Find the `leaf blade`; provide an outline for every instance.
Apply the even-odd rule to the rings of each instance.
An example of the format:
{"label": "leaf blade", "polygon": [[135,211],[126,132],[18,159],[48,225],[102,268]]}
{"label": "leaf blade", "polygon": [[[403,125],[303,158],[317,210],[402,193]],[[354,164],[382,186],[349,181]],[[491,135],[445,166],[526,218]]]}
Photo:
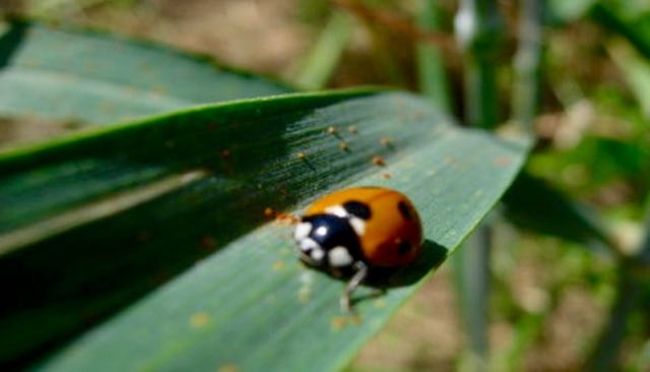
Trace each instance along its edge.
{"label": "leaf blade", "polygon": [[[195,108],[126,126],[112,127],[0,156],[0,191],[8,175],[94,157],[97,170],[79,168],[77,189],[91,193],[83,203],[92,203],[98,197],[88,185],[98,176],[126,171],[136,174],[157,165],[167,177],[202,168],[212,175],[112,217],[96,220],[44,238],[38,244],[18,249],[0,259],[2,283],[16,282],[31,273],[14,269],[29,263],[35,271],[61,276],[36,283],[10,303],[41,301],[52,306],[69,297],[81,303],[63,310],[60,321],[90,313],[102,317],[157,287],[156,274],[181,275],[40,365],[49,370],[146,368],[167,369],[183,368],[204,369],[232,365],[246,369],[266,368],[273,370],[300,368],[317,359],[324,371],[341,367],[417,287],[411,284],[422,278],[475,227],[507,187],[521,165],[528,147],[499,139],[485,132],[461,129],[422,99],[403,93],[343,92],[294,95]],[[291,209],[328,190],[355,184],[379,184],[404,191],[417,204],[425,222],[427,254],[421,265],[396,277],[387,295],[356,304],[363,317],[360,325],[340,316],[337,299],[344,284],[298,265],[293,255],[289,227],[271,223],[252,230],[262,222],[267,205],[279,211]],[[79,202],[62,197],[59,211],[40,211],[34,220],[47,219]],[[78,321],[64,329],[48,330],[44,338],[80,330]],[[387,165],[381,168],[371,162],[373,156],[383,156]],[[288,361],[276,358],[282,351],[297,356]],[[144,186],[159,179],[160,173],[140,181]],[[93,288],[102,288],[97,297],[87,298]],[[38,338],[26,341],[26,347],[43,341]],[[55,273],[62,256],[66,265]],[[347,150],[341,150],[340,141],[347,141]],[[371,295],[366,288],[359,295]],[[32,317],[31,328],[39,321]]]}
{"label": "leaf blade", "polygon": [[281,84],[245,73],[218,67],[207,58],[179,52],[171,48],[99,32],[69,27],[56,27],[24,22],[12,22],[7,32],[0,37],[0,115],[12,117],[31,116],[93,124],[106,124],[129,120],[198,104],[287,93],[292,90]]}

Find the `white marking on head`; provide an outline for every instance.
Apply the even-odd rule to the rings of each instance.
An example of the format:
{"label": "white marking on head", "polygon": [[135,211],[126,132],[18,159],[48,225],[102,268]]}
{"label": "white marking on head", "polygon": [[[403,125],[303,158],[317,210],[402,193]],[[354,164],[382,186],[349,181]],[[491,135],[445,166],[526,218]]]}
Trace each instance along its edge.
{"label": "white marking on head", "polygon": [[307,237],[311,231],[312,227],[312,224],[308,222],[300,222],[296,227],[294,231],[294,238],[296,241],[300,241]]}
{"label": "white marking on head", "polygon": [[306,238],[299,241],[299,246],[301,251],[308,251],[316,249],[322,249],[318,243],[312,239],[308,238]]}
{"label": "white marking on head", "polygon": [[323,259],[325,255],[325,254],[324,250],[320,249],[313,249],[310,254],[311,258],[317,262],[320,263]]}
{"label": "white marking on head", "polygon": [[362,219],[355,217],[351,217],[349,220],[350,225],[352,226],[358,236],[360,237],[364,234],[365,230],[365,223]]}
{"label": "white marking on head", "polygon": [[337,267],[345,267],[351,265],[353,261],[353,259],[348,250],[348,249],[342,246],[338,246],[331,249],[328,253],[329,261],[332,266]]}
{"label": "white marking on head", "polygon": [[329,229],[328,226],[319,226],[319,227],[315,229],[314,234],[315,235],[319,236],[324,237],[327,235]]}
{"label": "white marking on head", "polygon": [[325,212],[328,214],[334,215],[338,217],[345,218],[349,216],[348,212],[341,205],[338,205],[326,208],[325,207]]}

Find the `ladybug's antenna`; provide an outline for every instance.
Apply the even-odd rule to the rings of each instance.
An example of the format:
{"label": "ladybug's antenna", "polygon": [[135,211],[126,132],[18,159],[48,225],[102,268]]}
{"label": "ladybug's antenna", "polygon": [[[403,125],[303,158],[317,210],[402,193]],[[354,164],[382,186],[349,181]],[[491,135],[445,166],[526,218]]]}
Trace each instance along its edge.
{"label": "ladybug's antenna", "polygon": [[354,266],[357,270],[354,275],[348,283],[344,292],[340,299],[340,303],[342,311],[346,313],[351,312],[351,296],[354,291],[364,280],[368,274],[368,266],[361,261],[357,261]]}

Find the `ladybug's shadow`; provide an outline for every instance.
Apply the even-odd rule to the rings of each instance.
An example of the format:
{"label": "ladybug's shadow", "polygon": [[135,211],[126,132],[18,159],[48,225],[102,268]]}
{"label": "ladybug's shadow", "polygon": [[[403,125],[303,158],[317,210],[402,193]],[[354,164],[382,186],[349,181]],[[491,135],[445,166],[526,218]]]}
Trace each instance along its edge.
{"label": "ladybug's shadow", "polygon": [[422,250],[422,254],[416,262],[402,268],[396,269],[390,269],[374,268],[370,270],[369,275],[364,281],[364,285],[381,289],[385,289],[409,286],[419,281],[430,272],[442,264],[445,260],[448,253],[448,249],[430,240],[426,240],[423,244]]}
{"label": "ladybug's shadow", "polygon": [[374,268],[370,270],[369,275],[363,283],[364,286],[376,288],[377,290],[367,294],[359,296],[353,295],[352,302],[354,304],[366,300],[382,296],[387,289],[409,286],[415,284],[434,269],[441,265],[447,257],[448,253],[448,249],[430,240],[426,240],[423,245],[423,249],[421,257],[414,263],[403,268],[397,269],[380,269]]}

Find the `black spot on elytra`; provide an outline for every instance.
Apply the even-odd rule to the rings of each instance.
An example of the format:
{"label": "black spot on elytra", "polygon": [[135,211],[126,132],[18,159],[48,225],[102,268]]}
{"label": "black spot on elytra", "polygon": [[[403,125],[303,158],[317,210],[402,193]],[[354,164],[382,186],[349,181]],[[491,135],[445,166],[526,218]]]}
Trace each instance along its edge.
{"label": "black spot on elytra", "polygon": [[400,201],[398,204],[398,209],[403,218],[407,220],[411,220],[413,217],[411,211],[409,207],[405,201]]}
{"label": "black spot on elytra", "polygon": [[400,255],[404,255],[410,251],[412,246],[408,241],[403,241],[399,244],[398,249],[399,256]]}
{"label": "black spot on elytra", "polygon": [[350,214],[364,220],[368,220],[371,216],[371,212],[370,208],[367,204],[357,201],[354,200],[343,203],[343,208]]}

